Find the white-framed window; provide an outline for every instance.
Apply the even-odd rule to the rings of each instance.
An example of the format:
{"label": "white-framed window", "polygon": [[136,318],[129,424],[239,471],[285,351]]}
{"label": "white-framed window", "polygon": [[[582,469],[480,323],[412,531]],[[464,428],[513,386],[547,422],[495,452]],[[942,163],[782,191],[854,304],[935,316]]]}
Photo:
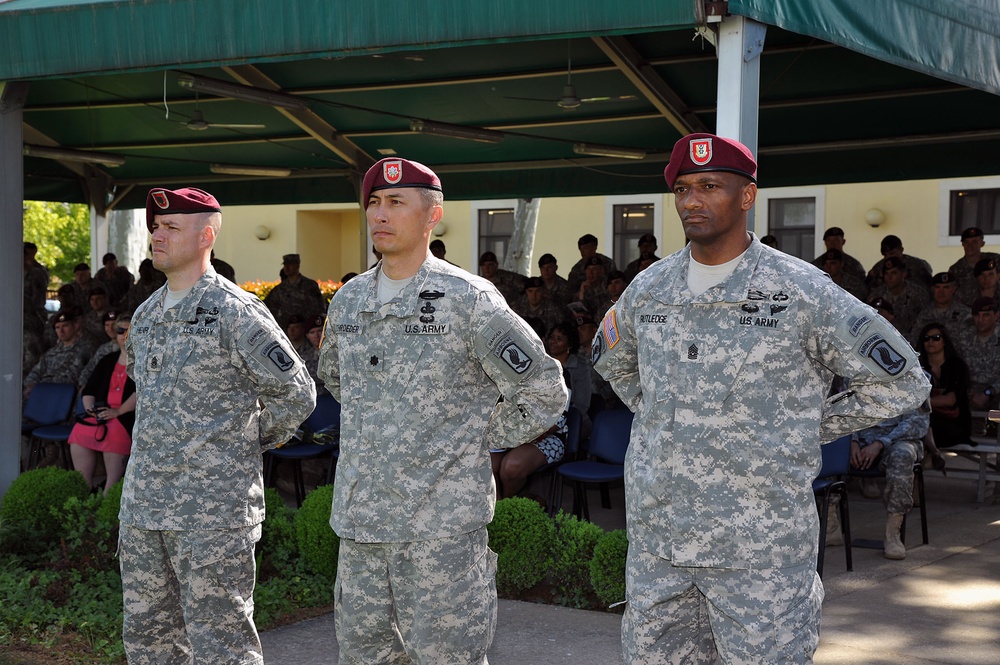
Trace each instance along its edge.
{"label": "white-framed window", "polygon": [[503,266],[513,229],[515,211],[517,203],[516,199],[475,201],[471,205],[471,234],[472,271],[477,274],[479,258],[485,251],[491,251],[496,254],[499,266]]}
{"label": "white-framed window", "polygon": [[810,262],[824,250],[822,237],[825,226],[825,187],[788,187],[759,189],[756,200],[755,230],[756,236],[774,235],[778,240],[779,249],[789,254]]}
{"label": "white-framed window", "polygon": [[611,196],[605,197],[605,236],[598,250],[610,256],[620,270],[624,270],[627,265],[639,257],[638,240],[644,234],[651,233],[656,237],[658,246],[662,248],[663,235],[662,222],[662,206],[663,196],[659,194]]}
{"label": "white-framed window", "polygon": [[986,244],[1000,244],[1000,176],[994,177],[962,178],[941,180],[939,186],[939,246],[961,246],[960,234],[965,228],[976,226],[984,230]]}

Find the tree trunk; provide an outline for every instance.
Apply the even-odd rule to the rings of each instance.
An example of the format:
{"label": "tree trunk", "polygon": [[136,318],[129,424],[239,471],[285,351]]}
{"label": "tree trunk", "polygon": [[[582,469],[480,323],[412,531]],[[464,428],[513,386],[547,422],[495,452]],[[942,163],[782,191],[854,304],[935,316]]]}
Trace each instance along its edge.
{"label": "tree trunk", "polygon": [[514,225],[507,253],[502,268],[526,276],[530,276],[534,239],[541,199],[535,198],[533,199],[518,199],[514,214]]}

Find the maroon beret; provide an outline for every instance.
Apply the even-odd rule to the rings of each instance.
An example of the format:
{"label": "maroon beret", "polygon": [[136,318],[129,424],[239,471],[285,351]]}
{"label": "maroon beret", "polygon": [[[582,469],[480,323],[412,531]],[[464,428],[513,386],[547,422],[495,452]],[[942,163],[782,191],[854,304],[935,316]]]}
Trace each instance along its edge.
{"label": "maroon beret", "polygon": [[744,145],[736,140],[705,133],[695,133],[684,137],[675,143],[669,162],[664,171],[664,178],[672,192],[675,180],[679,175],[700,172],[722,171],[735,173],[747,177],[756,184],[757,164],[750,150]]}
{"label": "maroon beret", "polygon": [[888,257],[883,260],[882,271],[883,273],[889,270],[894,269],[906,270],[906,266],[903,260],[898,257]]}
{"label": "maroon beret", "polygon": [[314,329],[323,327],[325,323],[325,317],[322,315],[317,315],[310,318],[307,322],[306,328],[306,332]]}
{"label": "maroon beret", "polygon": [[997,267],[996,260],[992,258],[979,259],[974,268],[974,276],[976,277],[989,270],[995,270]]}
{"label": "maroon beret", "polygon": [[362,188],[362,203],[366,209],[371,192],[391,188],[423,188],[442,191],[440,179],[431,169],[417,162],[396,157],[385,158],[375,163],[367,172],[364,178]]}
{"label": "maroon beret", "polygon": [[184,188],[176,190],[170,190],[162,188],[154,188],[147,193],[146,206],[146,220],[148,229],[151,234],[154,215],[183,214],[214,212],[221,212],[221,208],[214,196],[200,189],[194,188]]}

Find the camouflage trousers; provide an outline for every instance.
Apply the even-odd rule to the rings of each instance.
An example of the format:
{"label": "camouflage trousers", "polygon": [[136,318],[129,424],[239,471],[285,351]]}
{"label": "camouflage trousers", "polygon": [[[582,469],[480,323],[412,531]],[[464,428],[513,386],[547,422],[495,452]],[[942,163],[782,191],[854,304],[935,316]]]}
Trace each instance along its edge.
{"label": "camouflage trousers", "polygon": [[905,514],[913,507],[914,464],[923,457],[923,446],[921,441],[897,441],[880,453],[877,464],[879,469],[886,473],[886,485],[883,497],[888,513]]}
{"label": "camouflage trousers", "polygon": [[123,639],[129,665],[175,664],[217,665],[222,664],[261,665],[263,661],[261,646],[253,619],[253,592],[255,581],[254,547],[261,534],[261,525],[230,530],[150,531],[122,524],[120,533],[119,552],[121,562],[124,608]]}
{"label": "camouflage trousers", "polygon": [[339,647],[339,665],[409,664],[430,665],[488,665],[486,653],[495,633],[497,602],[495,582],[496,556],[488,547],[488,535],[485,527],[470,533],[435,540],[404,543],[363,543],[341,539],[335,593],[336,630]]}
{"label": "camouflage trousers", "polygon": [[793,568],[742,570],[674,567],[671,562],[634,547],[629,548],[626,570],[626,597],[628,602],[622,624],[623,657],[626,665],[698,665],[722,662],[732,665],[810,664],[819,640],[820,610],[824,592],[813,563]]}

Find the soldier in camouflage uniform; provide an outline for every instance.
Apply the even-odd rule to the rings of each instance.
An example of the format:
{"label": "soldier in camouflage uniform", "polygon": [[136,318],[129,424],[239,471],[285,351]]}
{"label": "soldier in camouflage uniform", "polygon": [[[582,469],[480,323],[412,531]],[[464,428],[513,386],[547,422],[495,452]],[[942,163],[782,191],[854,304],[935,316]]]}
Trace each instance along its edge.
{"label": "soldier in camouflage uniform", "polygon": [[862,276],[860,279],[857,275],[846,270],[846,255],[838,249],[830,249],[819,256],[814,264],[828,274],[837,285],[855,297],[863,302],[867,300],[868,291]]}
{"label": "soldier in camouflage uniform", "polygon": [[30,371],[24,381],[24,395],[26,399],[34,386],[40,383],[64,383],[77,385],[80,373],[89,360],[95,348],[88,344],[82,335],[82,315],[76,307],[68,306],[53,317],[52,323],[58,342],[41,356],[39,361]]}
{"label": "soldier in camouflage uniform", "polygon": [[973,302],[972,313],[973,325],[965,328],[956,340],[956,345],[969,370],[970,383],[968,392],[970,407],[975,410],[987,410],[997,408],[1000,391],[1000,329],[997,324],[1000,319],[997,300],[990,298],[980,298]]}
{"label": "soldier in camouflage uniform", "polygon": [[517,273],[499,268],[496,255],[490,250],[481,255],[479,262],[481,276],[491,282],[501,294],[509,305],[514,303],[524,292],[527,278]]}
{"label": "soldier in camouflage uniform", "polygon": [[546,253],[541,256],[538,261],[540,276],[546,289],[549,298],[560,305],[567,305],[576,300],[576,296],[570,287],[568,281],[557,274],[558,266],[556,258],[552,254]]}
{"label": "soldier in camouflage uniform", "polygon": [[917,316],[921,310],[930,304],[931,300],[929,293],[926,287],[915,283],[908,278],[907,269],[902,259],[891,257],[882,261],[883,271],[883,283],[870,291],[869,299],[881,297],[887,299],[892,303],[895,316],[893,323],[897,330],[905,336],[909,335]]}
{"label": "soldier in camouflage uniform", "polygon": [[884,421],[851,435],[851,466],[861,470],[877,468],[886,473],[886,484],[883,497],[888,512],[885,531],[884,554],[886,558],[896,560],[905,559],[906,551],[899,535],[903,519],[913,506],[914,463],[923,458],[923,447],[922,440],[929,428],[929,403]]}
{"label": "soldier in camouflage uniform", "polygon": [[573,320],[573,316],[570,310],[563,304],[547,297],[544,283],[540,277],[531,277],[526,280],[525,293],[510,306],[519,315],[526,320],[534,318],[541,322],[543,331],[547,334],[556,324]]}
{"label": "soldier in camouflage uniform", "polygon": [[147,226],[151,230],[154,265],[168,276],[167,285],[151,295],[135,312],[126,344],[127,369],[138,390],[132,451],[121,499],[120,551],[124,606],[123,640],[130,664],[165,663],[260,664],[264,661],[253,617],[254,551],[264,517],[262,453],[288,440],[315,405],[315,391],[304,365],[260,300],[217,274],[210,264],[210,252],[223,221],[218,203],[212,195],[192,187],[178,190],[152,189],[147,198]]}
{"label": "soldier in camouflage uniform", "polygon": [[914,347],[918,348],[920,341],[916,337],[925,325],[934,322],[944,325],[953,339],[957,339],[971,324],[971,312],[969,307],[956,299],[957,280],[954,275],[947,273],[938,273],[933,276],[931,290],[932,302],[920,311],[911,327],[909,338]]}
{"label": "soldier in camouflage uniform", "polygon": [[495,492],[489,448],[513,447],[533,439],[557,422],[568,396],[557,361],[547,356],[538,337],[509,308],[492,284],[432,256],[428,250],[429,235],[443,215],[440,181],[427,166],[392,157],[378,162],[365,175],[362,191],[370,234],[383,259],[373,268],[349,281],[331,301],[320,357],[319,375],[342,405],[340,451],[330,524],[341,538],[335,596],[340,665],[413,662],[440,665],[484,664],[496,623],[495,556],[488,548],[486,526],[492,520]]}
{"label": "soldier in camouflage uniform", "polygon": [[981,252],[985,242],[983,230],[976,227],[969,227],[961,232],[961,240],[964,256],[954,263],[948,270],[956,279],[958,283],[957,298],[969,307],[979,295],[979,286],[974,271],[977,265],[981,260],[990,258],[1000,262],[1000,255],[990,252]]}
{"label": "soldier in camouflage uniform", "polygon": [[45,308],[50,277],[47,269],[35,259],[37,252],[37,246],[33,243],[25,242],[23,246],[23,297],[24,327],[41,336],[47,319],[47,312]]}
{"label": "soldier in camouflage uniform", "polygon": [[598,240],[593,234],[586,234],[578,239],[578,248],[582,257],[571,269],[567,279],[573,293],[577,294],[581,285],[586,279],[586,269],[589,264],[588,259],[595,257],[599,258],[604,268],[604,275],[609,274],[617,269],[613,259],[598,252]]}
{"label": "soldier in camouflage uniform", "polygon": [[326,309],[325,300],[317,282],[299,273],[301,260],[299,254],[286,254],[283,258],[284,279],[271,290],[264,300],[264,303],[282,328],[287,327],[290,317],[297,314],[304,317],[320,314]]}
{"label": "soldier in camouflage uniform", "polygon": [[[811,485],[821,466],[820,444],[919,406],[930,387],[909,344],[872,309],[844,292],[813,266],[762,244],[746,230],[746,216],[756,197],[756,164],[748,148],[734,140],[698,133],[677,141],[664,174],[690,245],[641,272],[605,318],[592,346],[596,365],[628,407],[636,412],[625,467],[626,508],[629,540],[623,642],[624,663],[810,663],[817,644],[822,584],[816,573],[819,522]],[[826,399],[834,373],[851,379],[851,390]]]}

